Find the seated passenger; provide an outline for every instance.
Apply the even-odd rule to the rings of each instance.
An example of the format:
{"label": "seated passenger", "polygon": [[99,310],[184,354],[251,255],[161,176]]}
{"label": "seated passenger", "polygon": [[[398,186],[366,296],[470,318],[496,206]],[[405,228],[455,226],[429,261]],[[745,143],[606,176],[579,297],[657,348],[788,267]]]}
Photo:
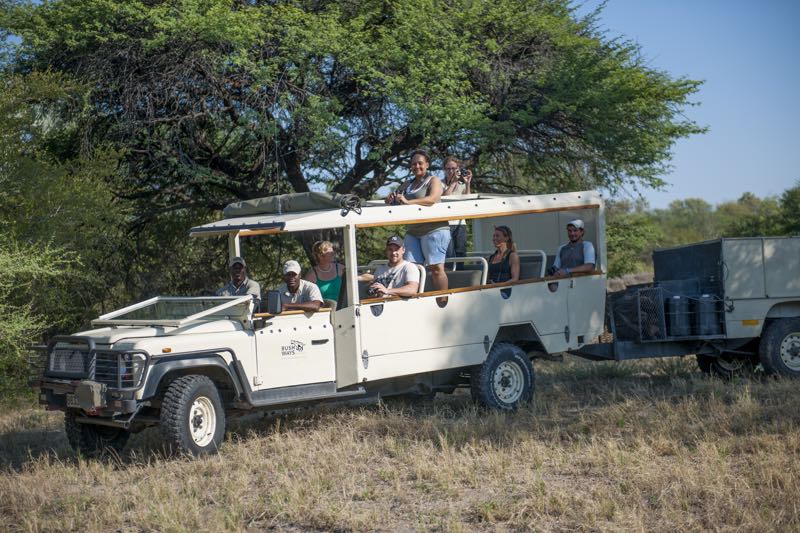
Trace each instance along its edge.
{"label": "seated passenger", "polygon": [[520,274],[520,261],[519,256],[516,251],[516,246],[513,241],[511,229],[508,226],[502,225],[496,227],[493,233],[492,241],[496,248],[495,252],[487,258],[488,264],[488,274],[487,279],[488,283],[499,283],[509,281],[518,281]]}
{"label": "seated passenger", "polygon": [[388,265],[378,267],[374,274],[362,274],[359,279],[373,282],[369,288],[369,296],[396,296],[407,297],[418,293],[420,274],[416,265],[403,259],[404,250],[403,239],[397,236],[392,236],[387,240],[385,249]]}
{"label": "seated passenger", "polygon": [[338,301],[339,293],[345,273],[345,267],[335,260],[334,248],[332,243],[328,241],[318,241],[312,246],[312,251],[316,264],[306,275],[304,279],[317,285],[321,293],[324,300],[329,300]]}
{"label": "seated passenger", "polygon": [[216,291],[216,296],[242,296],[248,294],[252,295],[257,310],[261,299],[261,294],[260,287],[258,283],[248,278],[246,274],[246,264],[243,258],[239,257],[234,257],[229,262],[231,282]]}
{"label": "seated passenger", "polygon": [[571,220],[567,225],[567,231],[569,242],[559,247],[554,260],[553,267],[555,277],[566,277],[573,273],[592,272],[595,267],[595,251],[591,242],[583,240],[584,234],[584,222],[580,219]]}
{"label": "seated passenger", "polygon": [[300,310],[308,312],[316,312],[322,307],[323,299],[320,291],[317,285],[308,281],[301,279],[301,268],[298,262],[293,260],[289,260],[284,263],[283,268],[284,276],[283,278],[285,283],[278,288],[281,294],[282,310]]}

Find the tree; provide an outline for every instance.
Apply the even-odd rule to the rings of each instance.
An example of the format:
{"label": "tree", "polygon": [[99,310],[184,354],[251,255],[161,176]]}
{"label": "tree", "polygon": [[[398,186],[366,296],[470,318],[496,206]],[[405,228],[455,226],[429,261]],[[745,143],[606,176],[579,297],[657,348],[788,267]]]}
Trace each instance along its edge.
{"label": "tree", "polygon": [[664,237],[652,214],[647,211],[647,205],[643,200],[634,204],[629,201],[611,201],[606,203],[608,270],[609,277],[617,277],[624,274],[641,272],[647,270],[652,270],[652,251],[658,247]]}
{"label": "tree", "polygon": [[789,235],[800,236],[800,200],[800,179],[793,188],[785,190],[780,199],[780,221],[784,235]]}
{"label": "tree", "polygon": [[5,13],[9,28],[23,39],[12,67],[25,75],[51,68],[92,84],[88,107],[81,112],[82,141],[90,151],[97,143],[111,141],[124,155],[114,186],[118,195],[139,205],[136,217],[145,223],[171,210],[194,208],[217,210],[232,200],[317,188],[369,196],[397,177],[410,149],[426,144],[436,154],[455,152],[472,159],[484,190],[537,192],[594,187],[657,186],[674,140],[703,130],[680,115],[699,82],[667,76],[644,65],[635,44],[606,38],[596,27],[596,13],[578,20],[568,0],[501,0],[497,2],[398,0],[269,2],[233,0],[179,1],[60,0],[46,3],[21,2]]}
{"label": "tree", "polygon": [[735,202],[728,202],[718,205],[715,214],[720,235],[727,237],[735,237],[781,235],[784,231],[781,226],[779,202],[774,198],[760,199],[750,192],[746,192]]}

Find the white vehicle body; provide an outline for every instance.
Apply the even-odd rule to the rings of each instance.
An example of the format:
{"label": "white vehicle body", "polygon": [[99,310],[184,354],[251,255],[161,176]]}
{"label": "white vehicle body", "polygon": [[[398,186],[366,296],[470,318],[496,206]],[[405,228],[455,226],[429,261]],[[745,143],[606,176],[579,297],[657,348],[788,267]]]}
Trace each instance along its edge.
{"label": "white vehicle body", "polygon": [[[577,349],[596,340],[604,327],[606,247],[602,197],[593,191],[535,196],[475,195],[447,198],[431,207],[386,205],[370,201],[360,212],[335,209],[229,218],[191,229],[192,236],[228,236],[230,257],[241,255],[240,239],[257,236],[340,228],[344,235],[345,295],[337,308],[324,308],[315,314],[292,311],[273,315],[256,312],[250,296],[227,298],[155,298],[93,320],[94,329],[54,340],[41,384],[43,403],[74,411],[79,430],[88,425],[127,429],[155,422],[169,396],[165,391],[175,379],[189,387],[189,375],[204,375],[216,386],[225,409],[282,406],[361,395],[401,393],[413,389],[450,390],[465,383],[459,372],[479,370],[499,344],[512,345],[528,357]],[[486,284],[486,260],[476,259],[480,273],[450,272],[451,288],[436,292],[421,284],[419,294],[408,298],[366,298],[359,294],[356,242],[358,229],[460,219],[471,223],[475,255],[489,255],[494,225],[511,226],[525,269],[519,281]],[[586,239],[594,243],[597,255],[595,271],[559,280],[543,275],[559,245],[566,241],[565,223],[577,217],[586,221]],[[523,378],[517,363],[501,363],[486,380],[506,384],[509,377]],[[91,366],[101,360],[115,369],[99,382]],[[210,411],[208,401],[191,404],[199,417]],[[69,366],[70,357],[83,358],[83,365]],[[194,439],[205,444],[208,434]],[[457,287],[459,278],[471,279]]]}

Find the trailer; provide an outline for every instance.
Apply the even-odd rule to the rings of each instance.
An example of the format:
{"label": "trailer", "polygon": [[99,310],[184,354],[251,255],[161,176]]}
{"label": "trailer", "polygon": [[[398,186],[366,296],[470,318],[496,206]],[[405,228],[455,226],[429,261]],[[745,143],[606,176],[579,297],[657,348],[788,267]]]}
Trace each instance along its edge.
{"label": "trailer", "polygon": [[584,346],[570,353],[593,360],[623,360],[696,354],[700,369],[728,378],[761,364],[766,373],[800,377],[800,237],[755,237],[751,238],[724,238],[659,250],[653,253],[654,283],[632,286],[623,291],[608,294],[606,302],[606,327],[613,340]]}

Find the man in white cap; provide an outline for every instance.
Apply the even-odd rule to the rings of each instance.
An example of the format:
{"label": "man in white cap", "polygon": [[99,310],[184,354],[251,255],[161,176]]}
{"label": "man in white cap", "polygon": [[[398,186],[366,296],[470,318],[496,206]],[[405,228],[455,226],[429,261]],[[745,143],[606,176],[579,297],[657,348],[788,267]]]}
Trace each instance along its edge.
{"label": "man in white cap", "polygon": [[307,312],[316,312],[322,307],[323,299],[320,290],[316,284],[305,280],[301,278],[301,268],[299,263],[294,260],[289,260],[284,263],[283,268],[283,278],[285,283],[278,289],[281,294],[282,310],[301,310]]}
{"label": "man in white cap", "polygon": [[216,292],[216,296],[242,296],[248,294],[252,295],[257,308],[261,298],[261,291],[258,283],[248,278],[246,274],[246,263],[242,257],[234,257],[229,262],[231,281]]}
{"label": "man in white cap", "polygon": [[574,273],[593,272],[596,260],[594,247],[591,242],[583,240],[585,230],[584,223],[581,219],[575,219],[567,223],[567,233],[569,241],[560,247],[557,251],[553,265],[555,272],[553,275],[557,277],[567,277]]}

